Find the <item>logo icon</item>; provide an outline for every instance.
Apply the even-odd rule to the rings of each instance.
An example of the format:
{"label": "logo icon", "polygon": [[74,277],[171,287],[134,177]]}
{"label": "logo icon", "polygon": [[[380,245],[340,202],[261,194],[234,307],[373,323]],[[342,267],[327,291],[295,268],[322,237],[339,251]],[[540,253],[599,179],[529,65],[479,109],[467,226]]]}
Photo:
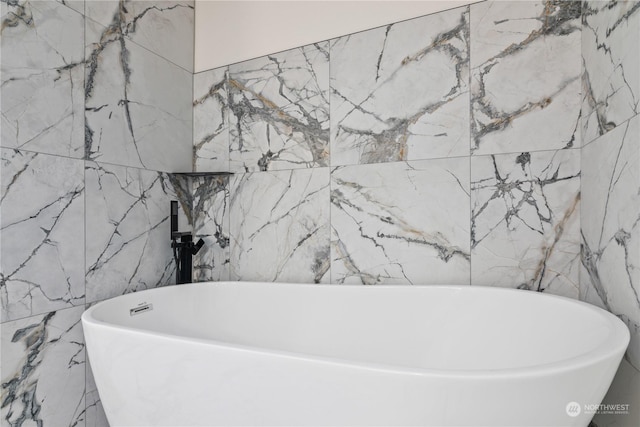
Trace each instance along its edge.
{"label": "logo icon", "polygon": [[579,403],[575,402],[571,401],[573,402],[569,402],[566,406],[566,413],[571,417],[577,417],[581,412],[581,407]]}

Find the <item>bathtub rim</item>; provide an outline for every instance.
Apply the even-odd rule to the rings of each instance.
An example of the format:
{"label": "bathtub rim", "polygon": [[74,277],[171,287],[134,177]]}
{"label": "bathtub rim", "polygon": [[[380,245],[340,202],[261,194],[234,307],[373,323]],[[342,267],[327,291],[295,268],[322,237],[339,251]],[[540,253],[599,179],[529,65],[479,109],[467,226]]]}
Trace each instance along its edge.
{"label": "bathtub rim", "polygon": [[304,361],[355,368],[385,373],[438,378],[482,379],[519,378],[554,375],[590,367],[619,356],[621,360],[627,350],[630,340],[630,333],[625,323],[614,314],[592,304],[562,296],[518,289],[477,285],[375,285],[374,288],[387,288],[396,289],[400,286],[414,286],[451,289],[468,289],[472,287],[480,292],[515,292],[530,293],[532,297],[554,298],[567,304],[575,304],[583,307],[604,319],[612,326],[612,331],[602,343],[591,351],[557,361],[521,367],[497,369],[432,369],[354,360],[260,347],[194,337],[189,337],[113,324],[93,317],[93,313],[99,306],[108,304],[111,300],[161,290],[169,291],[177,286],[188,286],[201,287],[224,284],[232,286],[242,284],[277,286],[281,285],[296,286],[324,287],[333,286],[359,288],[365,285],[312,284],[240,281],[222,281],[218,282],[201,282],[160,287],[121,295],[97,302],[83,312],[81,319],[83,326],[90,325],[95,328],[123,332],[131,335],[146,336],[153,336],[164,340],[194,343],[200,344],[218,349]]}

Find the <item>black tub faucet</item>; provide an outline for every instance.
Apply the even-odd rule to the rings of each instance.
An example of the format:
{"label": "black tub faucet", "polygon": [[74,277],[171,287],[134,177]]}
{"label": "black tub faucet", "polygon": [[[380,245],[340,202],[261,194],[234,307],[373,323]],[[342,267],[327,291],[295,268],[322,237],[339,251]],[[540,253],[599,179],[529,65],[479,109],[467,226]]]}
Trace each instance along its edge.
{"label": "black tub faucet", "polygon": [[173,250],[174,259],[176,263],[176,284],[188,283],[192,282],[192,257],[204,246],[204,242],[201,238],[194,245],[192,232],[178,232],[178,201],[171,201],[171,209],[170,213],[171,227],[171,246]]}

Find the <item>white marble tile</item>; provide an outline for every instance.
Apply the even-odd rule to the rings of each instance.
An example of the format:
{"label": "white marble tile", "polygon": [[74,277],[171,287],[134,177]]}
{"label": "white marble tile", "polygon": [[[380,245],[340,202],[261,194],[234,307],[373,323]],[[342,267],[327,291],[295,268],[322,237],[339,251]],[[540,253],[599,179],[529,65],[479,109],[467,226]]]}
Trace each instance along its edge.
{"label": "white marble tile", "polygon": [[119,32],[137,44],[161,56],[188,71],[193,72],[194,50],[195,0],[122,0],[118,1],[88,0],[86,4],[86,16],[106,27],[117,28]]}
{"label": "white marble tile", "polygon": [[0,412],[3,426],[76,426],[81,427],[85,425],[85,349],[80,318],[85,305],[9,322],[2,324],[1,344],[2,364],[2,406]]}
{"label": "white marble tile", "polygon": [[581,98],[580,15],[581,5],[580,1],[555,2],[533,1],[513,2],[489,1],[471,5],[471,149],[474,154],[487,154],[510,153],[580,147],[581,141],[579,124]]}
{"label": "white marble tile", "polygon": [[222,281],[229,280],[230,268],[229,207],[229,176],[215,176],[213,177],[199,177],[193,179],[193,189],[192,208],[194,240],[202,238],[206,243],[193,258],[193,280],[198,282],[207,281]]}
{"label": "white marble tile", "polygon": [[584,66],[583,83],[583,141],[587,143],[640,112],[640,50],[637,45],[640,38],[640,1],[619,1],[613,2],[585,1],[583,11],[582,42],[582,53]]}
{"label": "white marble tile", "polygon": [[224,67],[195,74],[193,82],[193,139],[194,143],[193,154],[193,163],[194,171],[203,172],[212,172],[229,171],[229,138],[227,73],[229,68]]}
{"label": "white marble tile", "polygon": [[1,66],[1,112],[2,118],[1,129],[2,146],[78,158],[82,158],[84,154],[84,102],[83,97],[84,71],[84,20],[81,14],[57,2],[19,0],[15,2],[1,2],[2,19],[1,44],[2,57]]}
{"label": "white marble tile", "polygon": [[464,7],[338,38],[331,42],[331,166],[469,155],[469,52],[468,48],[469,38],[468,8]]}
{"label": "white marble tile", "polygon": [[230,263],[230,280],[317,283],[329,282],[329,168],[314,168],[285,171],[260,172],[235,175],[230,180],[230,236],[231,242]]}
{"label": "white marble tile", "polygon": [[640,368],[640,177],[640,116],[624,123],[584,147],[582,151],[582,175],[583,213],[581,218],[582,244],[581,299],[605,308],[623,319],[629,327],[632,338],[627,354],[636,369]]}
{"label": "white marble tile", "polygon": [[245,172],[329,166],[329,42],[322,42],[232,65],[229,70],[230,171]]}
{"label": "white marble tile", "polygon": [[85,150],[87,159],[127,166],[163,171],[182,172],[192,171],[192,77],[190,73],[130,41],[116,28],[106,28],[87,19],[86,24],[87,59],[86,72]]}
{"label": "white marble tile", "polygon": [[332,241],[331,246],[331,283],[394,284],[469,284],[470,273],[469,252],[469,158],[462,158],[399,162],[376,165],[362,165],[339,167],[332,171],[331,208]]}
{"label": "white marble tile", "polygon": [[471,197],[472,207],[471,230],[471,282],[477,285],[512,287],[556,294],[577,298],[579,285],[580,223],[580,150],[553,151],[485,156],[474,156],[471,160]]}
{"label": "white marble tile", "polygon": [[85,295],[83,266],[84,252],[83,242],[84,198],[83,161],[43,154],[2,149],[1,170],[1,245],[2,283],[0,287],[0,296],[2,304],[2,321],[10,320],[83,304]]}
{"label": "white marble tile", "polygon": [[[85,174],[86,186],[86,280],[87,302],[97,301],[126,293],[175,283],[175,265],[170,244],[170,201],[178,199],[174,184],[167,174],[139,169],[87,162]],[[183,222],[180,226],[182,232],[188,226]]]}

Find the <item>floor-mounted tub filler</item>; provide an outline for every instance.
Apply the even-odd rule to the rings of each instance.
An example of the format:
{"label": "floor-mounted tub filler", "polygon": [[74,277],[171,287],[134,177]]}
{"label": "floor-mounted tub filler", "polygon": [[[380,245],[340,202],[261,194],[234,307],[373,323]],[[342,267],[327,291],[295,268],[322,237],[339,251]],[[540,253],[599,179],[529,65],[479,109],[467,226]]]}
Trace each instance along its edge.
{"label": "floor-mounted tub filler", "polygon": [[92,306],[82,317],[88,352],[101,400],[111,426],[254,426],[271,425],[374,426],[428,425],[437,426],[586,426],[593,414],[586,410],[601,402],[627,346],[630,335],[624,323],[610,313],[582,302],[527,291],[471,286],[344,286],[223,282],[181,285],[124,295]]}

